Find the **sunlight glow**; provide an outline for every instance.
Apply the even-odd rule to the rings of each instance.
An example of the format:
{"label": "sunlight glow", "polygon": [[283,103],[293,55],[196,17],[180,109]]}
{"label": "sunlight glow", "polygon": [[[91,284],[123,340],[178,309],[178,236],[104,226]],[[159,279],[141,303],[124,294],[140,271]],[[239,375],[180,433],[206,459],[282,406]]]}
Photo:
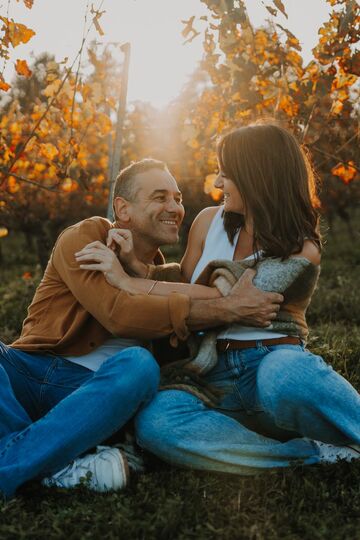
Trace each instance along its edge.
{"label": "sunlight glow", "polygon": [[[105,34],[102,38],[93,28],[88,37],[88,42],[94,39],[101,44],[112,42],[122,43],[129,41],[133,47],[130,66],[128,101],[139,100],[151,102],[154,106],[161,107],[176,97],[201,58],[202,54],[202,41],[200,35],[190,43],[183,45],[184,39],[181,33],[183,26],[181,20],[189,19],[192,15],[199,17],[208,13],[205,5],[199,0],[104,0],[101,9],[107,12],[99,19]],[[64,0],[60,1],[35,0],[32,10],[26,9],[22,3],[11,1],[9,17],[34,29],[36,34],[29,43],[16,48],[6,66],[5,77],[11,78],[14,71],[14,64],[17,58],[32,60],[29,53],[33,50],[36,55],[45,51],[55,54],[56,60],[61,62],[66,56],[71,63],[80,47],[87,0]],[[298,36],[304,47],[305,58],[310,56],[310,50],[315,44],[318,38],[317,33],[319,26],[326,18],[328,10],[325,0],[303,0],[301,10],[297,0],[286,0],[286,6],[289,16],[287,27]],[[268,14],[260,1],[246,1],[251,21],[256,25],[261,25]],[[306,15],[305,4],[311,5],[311,21]],[[201,30],[203,22],[197,21],[195,26]],[[97,0],[93,2],[95,8],[99,7],[101,1]],[[5,16],[3,4],[1,11]]]}

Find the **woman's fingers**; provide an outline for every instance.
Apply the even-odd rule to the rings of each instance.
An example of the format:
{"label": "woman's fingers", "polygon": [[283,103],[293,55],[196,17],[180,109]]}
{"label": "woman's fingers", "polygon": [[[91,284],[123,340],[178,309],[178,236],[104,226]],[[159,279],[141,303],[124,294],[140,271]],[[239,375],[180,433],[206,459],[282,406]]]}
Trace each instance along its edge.
{"label": "woman's fingers", "polygon": [[99,264],[80,264],[80,268],[82,269],[89,270],[94,270],[98,271],[107,272],[108,270],[107,266],[101,263],[97,263]]}
{"label": "woman's fingers", "polygon": [[108,233],[107,241],[107,245],[108,247],[112,246],[114,242],[119,245],[121,245],[125,242],[131,242],[132,244],[132,234],[130,230],[126,229],[122,229],[116,228],[118,229],[110,229]]}

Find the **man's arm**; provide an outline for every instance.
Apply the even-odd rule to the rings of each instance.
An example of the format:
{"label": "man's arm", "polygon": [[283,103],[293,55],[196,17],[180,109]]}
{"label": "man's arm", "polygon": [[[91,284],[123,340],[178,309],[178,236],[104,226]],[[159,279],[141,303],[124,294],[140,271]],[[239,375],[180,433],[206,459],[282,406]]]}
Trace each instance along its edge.
{"label": "man's arm", "polygon": [[132,295],[109,285],[101,272],[91,271],[86,271],[80,268],[74,254],[90,242],[97,240],[104,242],[106,238],[107,230],[109,226],[106,221],[99,218],[93,218],[82,222],[65,230],[58,240],[53,252],[52,259],[53,266],[60,278],[83,308],[88,312],[105,328],[114,335],[147,339],[164,336],[175,332],[181,340],[187,337],[186,319],[189,315],[190,303],[189,299],[186,295],[172,294],[168,297],[141,295]]}
{"label": "man's arm", "polygon": [[186,339],[189,330],[202,329],[237,322],[253,326],[265,326],[271,323],[279,307],[276,302],[282,302],[282,296],[275,293],[264,293],[252,286],[253,270],[247,271],[228,297],[214,300],[193,300],[190,305],[189,297],[175,292],[168,297],[138,294],[132,295],[109,285],[101,272],[82,270],[73,255],[90,242],[96,240],[105,241],[107,231],[105,225],[90,219],[68,229],[60,237],[52,254],[53,265],[60,277],[80,304],[112,334],[121,336],[148,339],[164,336],[174,332],[182,339]]}
{"label": "man's arm", "polygon": [[233,288],[231,292],[228,296],[216,299],[206,300],[191,300],[189,316],[187,320],[188,327],[192,330],[199,330],[225,324],[240,323],[247,326],[268,327],[275,318],[284,299],[281,294],[265,292],[261,291],[254,286],[252,281],[256,273],[255,270],[248,269]]}

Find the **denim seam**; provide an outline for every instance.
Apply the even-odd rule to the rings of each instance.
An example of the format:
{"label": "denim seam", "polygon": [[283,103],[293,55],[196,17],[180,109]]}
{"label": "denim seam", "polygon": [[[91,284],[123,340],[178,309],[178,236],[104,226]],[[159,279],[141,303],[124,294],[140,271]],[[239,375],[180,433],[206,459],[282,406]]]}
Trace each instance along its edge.
{"label": "denim seam", "polygon": [[42,384],[43,381],[33,376],[26,371],[20,368],[15,364],[7,357],[5,357],[4,360],[5,360],[19,373],[23,375],[27,378],[31,380],[40,384]]}

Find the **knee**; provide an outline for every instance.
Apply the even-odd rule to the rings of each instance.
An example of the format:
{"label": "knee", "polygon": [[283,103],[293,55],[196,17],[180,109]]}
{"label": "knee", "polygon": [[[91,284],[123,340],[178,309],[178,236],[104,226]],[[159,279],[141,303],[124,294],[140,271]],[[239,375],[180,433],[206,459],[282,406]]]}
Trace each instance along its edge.
{"label": "knee", "polygon": [[160,449],[164,450],[164,446],[176,444],[177,433],[175,420],[176,414],[176,394],[184,394],[175,390],[165,390],[158,393],[152,401],[138,413],[135,419],[135,427],[136,437],[139,445],[146,449],[155,453]]}
{"label": "knee", "polygon": [[157,391],[160,378],[160,372],[159,367],[154,357],[147,349],[140,347],[130,347],[122,351],[117,355],[110,359],[102,366],[111,377],[116,391],[116,382],[121,386],[125,378],[127,386],[132,387],[138,391],[142,391],[146,396],[152,395]]}
{"label": "knee", "polygon": [[279,349],[268,354],[263,360],[260,365],[257,376],[257,385],[259,396],[264,400],[270,399],[273,402],[286,400],[291,401],[295,400],[298,402],[308,398],[314,388],[318,385],[319,379],[323,377],[325,373],[331,369],[322,359],[306,351],[287,349]]}

